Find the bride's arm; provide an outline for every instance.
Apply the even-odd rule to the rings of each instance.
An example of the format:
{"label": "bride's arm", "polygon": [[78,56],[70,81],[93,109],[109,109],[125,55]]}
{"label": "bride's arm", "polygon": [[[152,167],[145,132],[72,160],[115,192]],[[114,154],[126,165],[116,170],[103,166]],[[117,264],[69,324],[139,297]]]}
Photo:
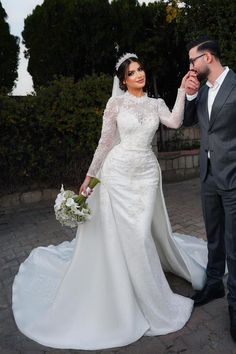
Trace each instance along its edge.
{"label": "bride's arm", "polygon": [[196,77],[196,73],[190,70],[182,79],[181,85],[178,90],[176,100],[172,112],[169,109],[165,103],[163,99],[158,99],[158,111],[161,122],[168,127],[176,129],[182,125],[184,117],[185,102],[186,92],[188,93],[192,92],[191,90],[195,91],[199,88],[199,83]]}
{"label": "bride's arm", "polygon": [[174,107],[173,108],[172,113],[169,109],[165,103],[166,102],[162,99],[158,99],[157,102],[158,108],[158,112],[160,119],[161,123],[167,126],[167,127],[176,129],[180,127],[182,124],[184,116],[185,98],[186,94],[185,93],[185,89],[183,88],[179,88],[178,91]]}
{"label": "bride's arm", "polygon": [[107,103],[104,113],[103,118],[103,123],[102,127],[101,136],[98,145],[87,173],[87,176],[96,176],[96,175],[108,153],[111,149],[113,147],[116,136],[116,132],[117,128],[116,119],[118,111],[118,106],[116,98],[110,98]]}
{"label": "bride's arm", "polygon": [[93,159],[91,163],[87,173],[85,179],[80,187],[79,192],[84,192],[83,193],[87,194],[87,188],[89,184],[91,177],[95,177],[101,166],[106,156],[113,146],[115,141],[117,128],[116,119],[118,111],[118,105],[115,98],[110,98],[107,103],[103,116],[103,121],[101,135],[99,142],[94,154]]}

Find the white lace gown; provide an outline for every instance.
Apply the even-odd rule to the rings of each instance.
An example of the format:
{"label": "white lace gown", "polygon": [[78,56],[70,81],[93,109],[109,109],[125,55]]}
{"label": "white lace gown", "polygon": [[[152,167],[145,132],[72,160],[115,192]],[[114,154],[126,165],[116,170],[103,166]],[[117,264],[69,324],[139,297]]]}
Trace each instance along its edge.
{"label": "white lace gown", "polygon": [[158,162],[151,148],[151,143],[160,121],[168,127],[177,128],[182,124],[185,94],[180,88],[172,114],[162,99],[153,99],[146,96],[138,98],[126,92],[123,96],[111,98],[108,102],[104,115],[101,138],[88,173],[91,177],[98,174],[102,184],[97,186],[89,200],[93,213],[92,220],[79,226],[76,238],[71,242],[64,242],[58,246],[40,247],[34,249],[20,268],[13,285],[13,311],[18,328],[27,336],[44,345],[57,348],[80,349],[97,349],[123,346],[135,341],[144,335],[152,336],[166,334],[181,329],[189,319],[193,306],[192,300],[172,292],[164,275],[163,269],[174,273],[190,281],[194,288],[201,288],[204,282],[207,253],[206,243],[193,237],[182,235],[173,235],[166,210],[162,191],[161,174]]}

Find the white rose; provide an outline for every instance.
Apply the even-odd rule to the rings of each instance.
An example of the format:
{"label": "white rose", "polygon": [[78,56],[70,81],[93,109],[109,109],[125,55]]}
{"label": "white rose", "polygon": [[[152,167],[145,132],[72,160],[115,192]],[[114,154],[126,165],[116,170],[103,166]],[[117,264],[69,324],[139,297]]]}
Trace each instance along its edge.
{"label": "white rose", "polygon": [[66,206],[68,207],[72,207],[75,203],[74,199],[72,198],[68,198],[66,202]]}
{"label": "white rose", "polygon": [[56,199],[55,202],[55,206],[58,208],[60,208],[62,203],[66,200],[65,199],[61,193],[59,194],[58,194]]}

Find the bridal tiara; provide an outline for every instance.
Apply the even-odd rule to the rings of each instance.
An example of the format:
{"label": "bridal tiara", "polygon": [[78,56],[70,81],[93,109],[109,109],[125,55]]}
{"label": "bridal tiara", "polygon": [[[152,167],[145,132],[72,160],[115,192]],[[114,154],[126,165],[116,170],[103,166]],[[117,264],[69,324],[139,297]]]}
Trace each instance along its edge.
{"label": "bridal tiara", "polygon": [[136,58],[138,59],[137,55],[133,53],[125,53],[124,55],[120,57],[116,64],[115,69],[116,67],[116,71],[118,71],[119,68],[122,63],[126,60],[130,58]]}

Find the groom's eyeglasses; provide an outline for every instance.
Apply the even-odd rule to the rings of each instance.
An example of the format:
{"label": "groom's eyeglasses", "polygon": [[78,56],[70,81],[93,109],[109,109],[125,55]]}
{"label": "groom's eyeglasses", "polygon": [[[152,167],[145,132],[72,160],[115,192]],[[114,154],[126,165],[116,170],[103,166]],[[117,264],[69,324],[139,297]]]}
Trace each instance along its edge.
{"label": "groom's eyeglasses", "polygon": [[207,53],[204,53],[194,58],[190,58],[189,60],[189,64],[190,64],[194,65],[195,61],[199,58],[205,55]]}

